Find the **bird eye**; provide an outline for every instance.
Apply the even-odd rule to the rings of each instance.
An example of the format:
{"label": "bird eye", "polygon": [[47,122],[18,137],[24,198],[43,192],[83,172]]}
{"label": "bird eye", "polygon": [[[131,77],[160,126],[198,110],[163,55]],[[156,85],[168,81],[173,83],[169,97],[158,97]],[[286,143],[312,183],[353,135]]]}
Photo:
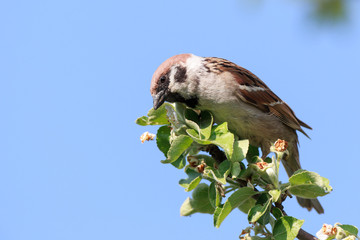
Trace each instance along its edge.
{"label": "bird eye", "polygon": [[160,78],[160,82],[163,83],[165,82],[166,78],[167,77],[163,76]]}

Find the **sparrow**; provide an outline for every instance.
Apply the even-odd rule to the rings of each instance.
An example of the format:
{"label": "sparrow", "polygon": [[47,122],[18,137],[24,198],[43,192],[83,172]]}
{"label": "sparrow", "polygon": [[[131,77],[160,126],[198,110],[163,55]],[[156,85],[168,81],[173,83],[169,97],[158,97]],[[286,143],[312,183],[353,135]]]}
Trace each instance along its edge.
{"label": "sparrow", "polygon": [[[298,119],[292,109],[273,92],[266,84],[250,71],[228,60],[215,57],[202,57],[191,54],[180,54],[169,58],[159,66],[153,75],[150,90],[153,100],[153,109],[158,109],[165,101],[183,103],[192,108],[210,111],[213,115],[216,123],[227,122],[229,129],[241,139],[248,139],[251,145],[261,148],[263,160],[270,152],[270,146],[278,139],[287,140],[289,153],[282,162],[289,177],[301,167],[299,158],[297,130],[308,137],[303,128],[312,129],[309,125]],[[325,212],[317,199],[309,199],[297,198],[300,205],[309,210],[314,209],[319,213]]]}

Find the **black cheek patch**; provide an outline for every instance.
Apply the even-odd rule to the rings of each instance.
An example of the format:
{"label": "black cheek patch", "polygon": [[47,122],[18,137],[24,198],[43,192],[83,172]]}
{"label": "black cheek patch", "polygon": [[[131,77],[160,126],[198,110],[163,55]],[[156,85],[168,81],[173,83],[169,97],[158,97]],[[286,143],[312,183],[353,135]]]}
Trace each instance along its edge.
{"label": "black cheek patch", "polygon": [[189,107],[192,108],[196,108],[196,107],[198,104],[198,99],[199,98],[195,97],[193,98],[192,98],[185,100],[185,104]]}
{"label": "black cheek patch", "polygon": [[167,96],[167,101],[172,102],[178,102],[186,104],[188,107],[192,108],[196,108],[196,107],[198,104],[198,98],[196,97],[192,97],[188,99],[186,99],[179,94],[177,93],[169,93]]}
{"label": "black cheek patch", "polygon": [[176,68],[176,72],[174,78],[176,82],[184,82],[187,76],[186,75],[186,68],[181,66],[179,66]]}

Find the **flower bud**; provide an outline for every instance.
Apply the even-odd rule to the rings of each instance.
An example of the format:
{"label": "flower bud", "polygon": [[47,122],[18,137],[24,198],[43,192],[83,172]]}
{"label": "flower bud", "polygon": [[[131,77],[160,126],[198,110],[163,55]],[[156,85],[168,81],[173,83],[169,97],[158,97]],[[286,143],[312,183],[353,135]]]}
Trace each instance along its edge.
{"label": "flower bud", "polygon": [[206,164],[203,160],[202,163],[196,167],[196,171],[200,173],[203,173],[206,166]]}
{"label": "flower bud", "polygon": [[277,160],[281,161],[280,160],[285,158],[289,153],[288,149],[287,151],[288,144],[289,143],[284,140],[278,139],[274,144],[274,145],[270,147],[270,151],[275,153],[276,155]]}
{"label": "flower bud", "polygon": [[200,160],[194,156],[188,156],[187,158],[187,162],[188,161],[190,166],[193,168],[197,167],[200,163]]}
{"label": "flower bud", "polygon": [[260,158],[259,158],[257,163],[253,164],[251,164],[256,173],[266,182],[273,185],[276,189],[279,186],[278,177],[275,164],[273,163],[269,163],[265,162]]}
{"label": "flower bud", "polygon": [[274,143],[275,151],[279,152],[283,152],[287,149],[288,145],[288,144],[289,143],[284,140],[279,139]]}

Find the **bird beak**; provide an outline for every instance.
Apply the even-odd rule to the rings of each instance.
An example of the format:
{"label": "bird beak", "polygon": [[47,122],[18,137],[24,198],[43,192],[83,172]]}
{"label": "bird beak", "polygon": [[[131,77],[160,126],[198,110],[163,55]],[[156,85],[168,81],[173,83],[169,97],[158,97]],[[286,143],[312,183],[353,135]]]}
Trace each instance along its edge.
{"label": "bird beak", "polygon": [[163,90],[157,93],[157,94],[153,96],[153,106],[154,110],[157,110],[165,101],[165,90]]}

